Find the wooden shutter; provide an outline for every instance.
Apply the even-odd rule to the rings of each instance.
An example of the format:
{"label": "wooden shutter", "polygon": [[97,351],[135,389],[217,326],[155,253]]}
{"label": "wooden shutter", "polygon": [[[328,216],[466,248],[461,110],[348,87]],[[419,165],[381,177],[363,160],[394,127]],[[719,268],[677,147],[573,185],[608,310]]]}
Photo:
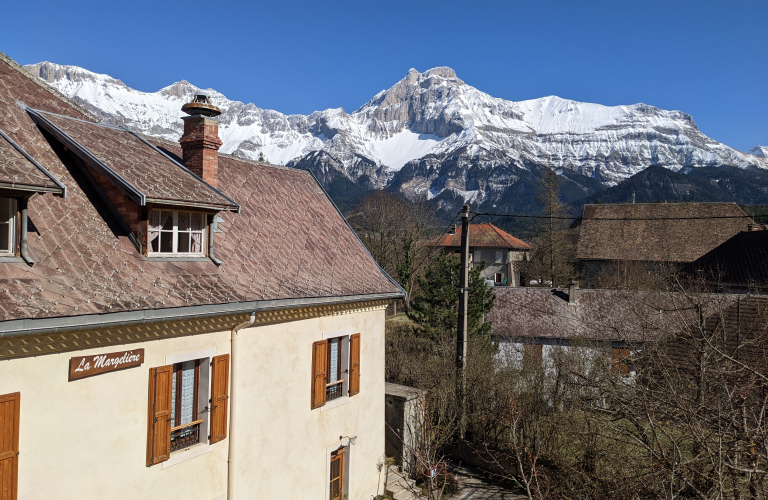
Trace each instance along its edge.
{"label": "wooden shutter", "polygon": [[328,341],[324,340],[313,343],[312,360],[312,388],[311,409],[315,409],[324,405],[326,400],[327,359],[328,345]]}
{"label": "wooden shutter", "polygon": [[224,440],[227,436],[228,412],[229,374],[230,356],[228,353],[223,355],[215,356],[212,361],[211,387],[210,438],[211,444]]}
{"label": "wooden shutter", "polygon": [[360,391],[360,333],[350,336],[350,359],[349,382],[349,396],[357,395]]}
{"label": "wooden shutter", "polygon": [[147,449],[147,467],[168,460],[170,456],[171,429],[172,388],[173,378],[173,364],[149,369],[149,399]]}
{"label": "wooden shutter", "polygon": [[19,441],[20,397],[20,392],[0,396],[0,500],[17,500],[18,467]]}

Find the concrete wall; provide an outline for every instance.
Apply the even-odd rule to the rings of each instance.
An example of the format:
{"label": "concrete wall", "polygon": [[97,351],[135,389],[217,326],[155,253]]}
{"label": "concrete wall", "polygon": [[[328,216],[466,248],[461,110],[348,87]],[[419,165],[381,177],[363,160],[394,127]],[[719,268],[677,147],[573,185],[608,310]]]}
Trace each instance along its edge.
{"label": "concrete wall", "polygon": [[[324,500],[328,493],[328,453],[339,446],[339,436],[356,436],[356,444],[350,445],[349,500],[368,499],[376,492],[379,476],[377,466],[384,452],[384,309],[380,309],[244,329],[240,333],[239,373],[235,375],[238,391],[236,450],[236,498],[295,498]],[[215,355],[230,353],[229,331],[222,332],[13,360],[0,361],[0,394],[21,392],[19,487],[19,499],[150,499],[221,500],[226,493],[228,441],[198,445],[198,455],[169,467],[183,451],[172,454],[169,462],[146,468],[149,368],[166,365],[166,357],[198,350],[215,349]],[[322,339],[325,333],[343,330],[361,334],[361,392],[338,407],[310,410],[312,342]],[[68,382],[69,359],[73,356],[81,356],[145,348],[145,362],[141,366]]]}

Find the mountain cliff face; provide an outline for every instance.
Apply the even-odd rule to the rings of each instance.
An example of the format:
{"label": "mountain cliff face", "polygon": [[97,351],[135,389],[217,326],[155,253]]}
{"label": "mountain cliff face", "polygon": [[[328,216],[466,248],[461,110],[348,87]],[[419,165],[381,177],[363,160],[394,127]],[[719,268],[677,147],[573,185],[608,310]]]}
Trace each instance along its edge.
{"label": "mountain cliff face", "polygon": [[[516,102],[492,97],[461,81],[451,68],[441,67],[421,73],[412,68],[400,82],[380,92],[352,114],[338,107],[305,115],[286,115],[229,99],[212,89],[204,89],[221,111],[222,152],[257,160],[261,153],[271,162],[312,169],[326,186],[337,185],[348,191],[388,188],[412,198],[423,196],[434,200],[437,206],[450,212],[464,202],[496,211],[525,209],[535,198],[535,180],[544,168],[554,169],[563,176],[565,197],[575,200],[614,185],[652,165],[685,172],[694,167],[768,168],[764,149],[744,154],[702,135],[691,116],[678,111],[667,111],[643,104],[610,107],[552,97]],[[96,74],[77,67],[42,62],[26,68],[103,119],[142,133],[177,140],[182,133],[181,107],[199,89],[183,80],[153,93],[140,92],[107,75]]]}

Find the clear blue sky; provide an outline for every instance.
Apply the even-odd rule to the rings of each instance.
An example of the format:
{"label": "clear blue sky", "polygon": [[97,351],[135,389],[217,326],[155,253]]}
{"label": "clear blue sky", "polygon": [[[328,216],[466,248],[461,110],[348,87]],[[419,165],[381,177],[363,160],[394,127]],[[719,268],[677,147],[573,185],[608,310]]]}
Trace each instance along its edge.
{"label": "clear blue sky", "polygon": [[691,113],[704,134],[743,151],[768,142],[768,0],[724,1],[624,1],[399,1],[226,1],[48,1],[21,0],[5,2],[0,49],[22,64],[44,61],[76,65],[123,80],[128,86],[151,92],[182,79],[221,91],[230,98],[287,113],[305,113],[334,106],[351,111],[403,77],[411,66],[421,71],[437,66],[451,66],[464,81],[492,95],[515,101],[551,95],[608,105],[642,103]]}

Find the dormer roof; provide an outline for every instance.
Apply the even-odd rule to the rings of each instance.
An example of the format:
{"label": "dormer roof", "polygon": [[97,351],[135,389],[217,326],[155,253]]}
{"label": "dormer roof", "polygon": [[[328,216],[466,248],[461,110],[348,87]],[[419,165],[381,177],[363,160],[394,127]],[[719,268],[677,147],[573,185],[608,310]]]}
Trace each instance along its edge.
{"label": "dormer roof", "polygon": [[37,124],[74,152],[83,161],[107,178],[135,202],[143,206],[150,203],[217,210],[239,211],[240,207],[236,202],[205,182],[169,156],[140,136],[122,127],[86,121],[27,107],[27,111]]}
{"label": "dormer roof", "polygon": [[0,129],[0,188],[16,191],[37,192],[50,192],[58,195],[65,196],[66,190],[65,186],[41,165],[20,146],[13,141],[7,134]]}

